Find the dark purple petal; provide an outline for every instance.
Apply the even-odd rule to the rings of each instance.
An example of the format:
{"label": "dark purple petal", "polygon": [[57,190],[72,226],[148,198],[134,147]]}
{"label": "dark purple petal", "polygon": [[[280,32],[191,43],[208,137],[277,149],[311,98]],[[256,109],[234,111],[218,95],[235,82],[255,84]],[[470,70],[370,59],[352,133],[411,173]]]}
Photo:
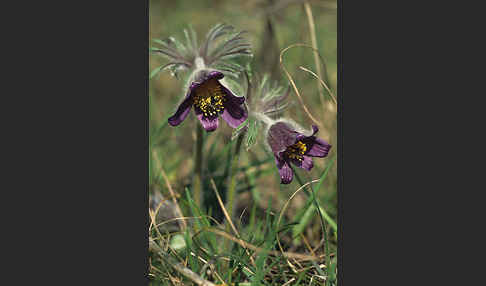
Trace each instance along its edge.
{"label": "dark purple petal", "polygon": [[290,167],[288,162],[284,160],[281,160],[276,157],[276,161],[277,167],[278,168],[282,184],[289,184],[293,179],[293,172],[291,168]]}
{"label": "dark purple petal", "polygon": [[301,161],[294,159],[291,160],[291,162],[295,164],[295,165],[308,171],[310,171],[313,167],[313,162],[311,157],[304,155],[303,158],[303,160]]}
{"label": "dark purple petal", "polygon": [[218,80],[223,78],[224,76],[224,74],[218,71],[213,71],[211,72],[210,72],[207,79],[206,80],[214,78],[218,79]]}
{"label": "dark purple petal", "polygon": [[285,151],[287,147],[292,145],[297,142],[297,136],[300,134],[294,130],[285,123],[283,122],[277,122],[269,128],[267,139],[267,141],[271,148],[274,153],[279,153]]}
{"label": "dark purple petal", "polygon": [[174,115],[169,118],[168,121],[171,126],[176,126],[178,125],[186,118],[190,111],[192,104],[192,92],[190,91],[186,97],[178,107],[178,108]]}
{"label": "dark purple petal", "polygon": [[203,127],[207,132],[211,132],[217,129],[218,125],[218,117],[210,118],[206,117],[202,114],[198,114],[197,116]]}
{"label": "dark purple petal", "polygon": [[319,129],[318,128],[316,125],[312,125],[313,133],[309,136],[307,136],[301,133],[298,133],[296,140],[297,141],[308,141],[308,138],[312,138],[313,139],[317,137],[313,136],[318,132]]}
{"label": "dark purple petal", "polygon": [[305,142],[307,146],[308,150],[305,154],[305,155],[317,157],[325,157],[329,154],[328,153],[332,146],[325,141],[319,138],[311,138],[311,137],[305,140],[309,142]]}
{"label": "dark purple petal", "polygon": [[221,116],[232,128],[236,128],[241,124],[247,119],[247,113],[239,119],[233,116],[229,110],[231,110],[227,108],[225,108]]}
{"label": "dark purple petal", "polygon": [[231,91],[222,85],[220,85],[222,90],[225,94],[225,100],[223,104],[224,110],[222,114],[222,118],[233,128],[236,128],[247,119],[248,113],[246,109],[243,105],[245,98],[243,97],[238,97],[234,95]]}
{"label": "dark purple petal", "polygon": [[191,93],[192,92],[193,92],[195,88],[199,87],[200,85],[200,83],[196,82],[192,82],[189,88]]}
{"label": "dark purple petal", "polygon": [[207,81],[211,79],[215,79],[219,80],[223,78],[224,76],[224,74],[218,71],[200,70],[195,76],[193,80],[193,83],[194,87],[191,84],[191,89],[193,88],[195,88]]}
{"label": "dark purple petal", "polygon": [[236,96],[227,88],[221,84],[221,87],[223,91],[226,95],[226,97],[228,102],[231,102],[237,105],[240,105],[244,103],[245,99],[243,96],[241,97]]}

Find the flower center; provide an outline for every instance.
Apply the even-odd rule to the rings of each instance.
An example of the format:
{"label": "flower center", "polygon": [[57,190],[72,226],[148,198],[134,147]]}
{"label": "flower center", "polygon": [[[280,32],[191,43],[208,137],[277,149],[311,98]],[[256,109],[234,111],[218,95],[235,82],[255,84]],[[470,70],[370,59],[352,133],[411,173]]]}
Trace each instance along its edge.
{"label": "flower center", "polygon": [[306,144],[301,141],[298,141],[298,142],[290,146],[285,150],[285,154],[291,159],[296,159],[300,161],[304,160],[303,159],[303,156],[307,149],[307,148]]}
{"label": "flower center", "polygon": [[201,85],[196,89],[195,93],[194,102],[195,106],[199,107],[203,113],[205,117],[214,117],[221,113],[224,109],[223,103],[226,99],[222,90],[219,84],[216,79],[211,79]]}

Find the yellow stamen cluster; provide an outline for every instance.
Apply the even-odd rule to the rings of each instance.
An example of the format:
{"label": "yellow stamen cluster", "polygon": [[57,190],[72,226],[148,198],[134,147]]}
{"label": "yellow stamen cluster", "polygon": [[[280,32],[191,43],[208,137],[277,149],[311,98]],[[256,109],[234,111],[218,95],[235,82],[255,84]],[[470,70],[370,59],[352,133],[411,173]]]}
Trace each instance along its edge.
{"label": "yellow stamen cluster", "polygon": [[307,145],[300,141],[298,141],[298,142],[288,147],[287,148],[285,152],[286,155],[291,159],[296,159],[300,161],[304,160],[303,159],[303,156],[307,149]]}
{"label": "yellow stamen cluster", "polygon": [[224,110],[223,102],[226,101],[224,94],[216,79],[212,79],[197,88],[196,93],[194,99],[194,104],[200,108],[203,113],[205,117],[212,117],[216,116]]}

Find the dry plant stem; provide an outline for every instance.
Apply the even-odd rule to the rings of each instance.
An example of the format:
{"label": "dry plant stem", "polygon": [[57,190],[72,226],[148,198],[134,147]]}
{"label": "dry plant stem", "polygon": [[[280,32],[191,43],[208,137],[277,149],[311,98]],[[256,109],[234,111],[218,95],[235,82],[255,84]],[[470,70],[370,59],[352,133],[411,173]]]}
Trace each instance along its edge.
{"label": "dry plant stem", "polygon": [[[171,196],[173,203],[174,203],[177,214],[179,217],[183,217],[182,212],[179,206],[174,192],[171,186],[167,176],[164,170],[155,150],[153,150],[153,156],[155,159],[157,166],[161,171],[163,177]],[[186,230],[187,225],[185,221],[179,222],[182,231]]]}
{"label": "dry plant stem", "polygon": [[210,263],[211,260],[206,261],[201,257],[191,252],[190,254],[195,257],[199,260],[205,263],[205,264],[200,271],[201,275],[205,272],[208,267],[210,268],[213,273],[220,281],[223,285],[225,284],[224,280],[223,280],[214,267],[212,263]]}
{"label": "dry plant stem", "polygon": [[[279,219],[278,217],[277,224],[277,229],[279,228],[280,222],[287,207],[290,202],[298,192],[305,188],[306,186],[312,184],[310,183],[315,183],[319,181],[320,180],[314,180],[304,184],[295,191],[286,202],[282,208],[280,212]],[[277,243],[282,254],[284,253],[283,248],[281,244],[277,233],[276,240],[277,238]],[[290,264],[289,260],[288,263]],[[314,257],[316,256],[311,256]]]}
{"label": "dry plant stem", "polygon": [[233,156],[231,164],[230,177],[230,186],[228,190],[228,197],[227,195],[228,200],[226,208],[227,209],[230,216],[231,218],[233,215],[233,211],[234,199],[236,191],[236,178],[238,166],[239,158],[241,147],[245,133],[243,133],[238,136],[236,144],[234,156]]}
{"label": "dry plant stem", "polygon": [[[234,156],[232,157],[231,162],[230,173],[229,186],[227,194],[227,203],[226,208],[227,212],[223,210],[230,218],[226,217],[228,222],[226,226],[226,230],[228,233],[231,224],[234,230],[236,230],[232,224],[231,217],[233,217],[233,211],[234,199],[236,191],[236,173],[238,165],[238,161],[242,143],[245,133],[243,133],[238,136],[236,144]],[[224,244],[224,249],[229,252],[231,245],[229,240],[226,240]]]}
{"label": "dry plant stem", "polygon": [[[309,25],[311,39],[312,47],[317,50],[317,46],[316,33],[314,21],[311,8],[307,0],[304,4],[304,6],[308,21]],[[317,71],[319,78],[322,78],[321,65],[320,67],[318,56],[315,52],[314,55],[314,60]],[[323,90],[319,83],[317,84],[320,95],[320,101],[325,115],[325,108]]]}
{"label": "dry plant stem", "polygon": [[[230,216],[226,210],[223,203],[213,179],[211,177],[211,183],[216,196],[219,204],[225,216],[235,235],[239,238],[240,238],[240,235],[232,221]],[[249,256],[252,263],[255,264],[255,262],[252,256],[249,254],[248,249],[245,248],[245,250],[248,256]]]}
{"label": "dry plant stem", "polygon": [[171,222],[180,220],[197,219],[206,218],[212,220],[216,225],[220,225],[218,221],[210,216],[205,215],[203,216],[185,217],[180,217],[169,219],[160,223],[156,225],[156,227],[163,226],[161,225],[167,224]]}
{"label": "dry plant stem", "polygon": [[266,250],[266,249],[255,246],[243,240],[233,236],[221,230],[212,228],[206,228],[196,233],[193,237],[195,237],[202,233],[202,231],[208,231],[224,237],[240,245],[245,248],[255,251],[256,253],[265,252],[271,255],[276,256],[282,256],[288,258],[299,259],[305,261],[316,261],[320,260],[323,256],[315,256],[304,254],[297,253],[293,252],[284,252],[281,248],[281,251]]}
{"label": "dry plant stem", "polygon": [[[159,230],[157,226],[156,228],[156,216],[155,218],[156,213],[149,209],[149,215],[151,220],[151,224],[149,225],[154,226],[158,236],[161,237],[162,237],[162,235]],[[149,228],[149,232],[151,230],[150,226]]]}
{"label": "dry plant stem", "polygon": [[311,247],[306,237],[301,233],[300,235],[302,239],[302,240],[309,251],[312,255],[316,256],[315,252],[314,251]]}
{"label": "dry plant stem", "polygon": [[329,88],[320,77],[315,74],[315,73],[304,67],[300,66],[299,67],[300,69],[308,72],[312,75],[317,79],[318,79],[320,83],[324,86],[335,104],[336,105],[337,105],[337,101],[334,94],[332,92]]}
{"label": "dry plant stem", "polygon": [[201,193],[202,185],[202,161],[203,163],[202,153],[204,136],[202,127],[199,123],[197,126],[197,135],[195,151],[195,166],[194,171],[195,175],[193,179],[193,186],[194,198],[196,205],[200,210],[202,206],[202,191]]}
{"label": "dry plant stem", "polygon": [[216,186],[213,179],[211,177],[211,181],[210,181],[214,192],[217,198],[218,202],[219,203],[225,217],[231,227],[232,231],[234,232],[237,237],[239,237],[239,234],[231,219],[231,218],[226,209],[222,201]]}
{"label": "dry plant stem", "polygon": [[291,283],[296,280],[295,279],[295,278],[290,279],[289,281],[282,285],[283,286],[291,285],[289,284]]}
{"label": "dry plant stem", "polygon": [[173,259],[166,253],[153,241],[149,241],[149,249],[150,249],[158,253],[162,259],[163,260],[169,265],[177,271],[192,281],[196,284],[202,286],[216,286],[216,284],[202,278],[191,270],[180,263],[178,262],[173,261]]}
{"label": "dry plant stem", "polygon": [[[173,191],[169,181],[166,174],[164,170],[162,168],[162,175],[165,181],[171,195],[178,217],[183,217],[182,212],[176,200],[174,191]],[[177,220],[181,229],[181,231],[185,231],[187,225],[185,220]]]}
{"label": "dry plant stem", "polygon": [[289,49],[294,47],[301,46],[307,47],[312,49],[317,53],[319,52],[311,46],[305,44],[297,43],[298,44],[293,44],[287,47],[281,51],[280,56],[280,64],[282,69],[288,78],[295,92],[298,97],[298,99],[308,117],[316,124],[322,126],[310,112],[304,103],[302,98],[297,88],[295,83],[290,74],[285,67],[283,63],[283,54]]}

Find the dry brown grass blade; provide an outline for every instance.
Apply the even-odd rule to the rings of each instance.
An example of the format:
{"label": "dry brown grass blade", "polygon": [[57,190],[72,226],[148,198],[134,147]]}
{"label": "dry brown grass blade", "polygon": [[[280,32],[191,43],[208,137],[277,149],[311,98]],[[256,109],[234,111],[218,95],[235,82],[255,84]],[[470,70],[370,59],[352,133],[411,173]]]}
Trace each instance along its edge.
{"label": "dry brown grass blade", "polygon": [[297,279],[293,278],[291,279],[287,282],[282,285],[283,286],[291,285],[289,284],[296,280]]}
{"label": "dry brown grass blade", "polygon": [[204,273],[207,268],[211,268],[210,269],[213,273],[224,286],[225,282],[224,281],[215,269],[213,265],[208,261],[204,259],[200,256],[192,252],[190,252],[190,254],[198,259],[205,264],[202,267],[200,272],[201,274]]}
{"label": "dry brown grass blade", "polygon": [[[152,225],[154,226],[156,231],[159,237],[162,237],[162,235],[159,230],[158,227],[155,227],[156,225],[156,212],[153,211],[149,209],[149,215],[151,219],[151,224],[150,222],[151,227]],[[150,225],[149,227],[149,233],[150,231]]]}
{"label": "dry brown grass blade", "polygon": [[179,217],[166,220],[156,225],[158,227],[171,222],[179,220],[200,219],[203,218],[207,218],[211,220],[217,224],[217,225],[221,225],[220,224],[217,220],[212,217],[205,215],[206,216],[202,216],[184,217]]}
{"label": "dry brown grass blade", "polygon": [[[155,218],[158,212],[161,207],[166,201],[166,199],[165,199],[160,202],[159,203],[154,211],[153,210],[154,219],[151,218],[151,221],[149,227],[149,231],[151,230],[152,226],[156,227],[157,226],[156,223]],[[149,215],[152,216],[151,211],[149,207]]]}
{"label": "dry brown grass blade", "polygon": [[283,63],[283,54],[288,50],[293,47],[300,46],[304,46],[309,47],[313,49],[312,47],[304,44],[297,43],[289,46],[281,51],[280,56],[280,65],[282,69],[288,78],[297,96],[299,101],[308,117],[316,124],[320,126],[321,126],[320,122],[311,114],[307,107],[304,103],[301,95],[300,94],[292,77],[288,71]]}
{"label": "dry brown grass blade", "polygon": [[[153,156],[156,162],[157,166],[161,171],[163,177],[169,191],[174,204],[179,217],[183,217],[182,212],[177,201],[176,196],[173,190],[166,174],[163,168],[161,163],[158,158],[157,154],[155,150],[153,150]],[[178,220],[178,222],[183,232],[186,229],[187,225],[185,221],[186,220]]]}
{"label": "dry brown grass blade", "polygon": [[[315,26],[311,8],[309,3],[307,0],[304,4],[305,11],[307,16],[310,31],[312,47],[317,50],[317,43]],[[321,67],[319,63],[318,55],[314,52],[314,60],[317,72],[319,78],[322,78],[322,74]],[[321,105],[325,113],[325,108],[323,91],[322,87],[318,84],[317,84],[320,96]]]}
{"label": "dry brown grass blade", "polygon": [[314,251],[311,247],[306,237],[301,233],[300,235],[305,245],[309,251],[312,255],[316,256],[315,252]]}
{"label": "dry brown grass blade", "polygon": [[240,236],[239,233],[233,223],[222,201],[214,181],[211,177],[210,183],[211,182],[212,187],[215,194],[226,219],[227,220],[236,236],[238,237]]}
{"label": "dry brown grass blade", "polygon": [[337,101],[334,94],[332,92],[322,79],[320,77],[310,70],[304,67],[300,66],[299,67],[300,69],[305,71],[309,73],[315,77],[317,79],[318,79],[321,84],[325,87],[333,101],[337,106]]}
{"label": "dry brown grass blade", "polygon": [[194,235],[194,237],[198,235],[204,231],[208,231],[224,237],[236,243],[245,248],[255,251],[257,253],[261,252],[265,252],[271,255],[278,256],[283,256],[288,258],[292,258],[309,261],[316,261],[322,259],[323,255],[319,256],[314,256],[310,255],[291,252],[273,251],[274,250],[269,251],[265,249],[255,246],[241,239],[235,237],[221,230],[209,228],[205,228]]}
{"label": "dry brown grass blade", "polygon": [[[312,183],[320,182],[319,181],[319,179],[315,179],[317,180],[313,180],[304,184],[295,191],[286,202],[282,208],[282,209],[280,212],[279,218],[278,218],[276,227],[278,228],[279,226],[284,213],[290,202],[295,196],[296,194]],[[279,247],[281,253],[284,253],[284,251],[279,239],[278,234],[277,232],[276,240],[277,238],[277,243]],[[315,257],[317,256],[313,256],[311,257]],[[289,260],[288,263],[290,263]]]}
{"label": "dry brown grass blade", "polygon": [[168,256],[153,240],[149,240],[149,249],[160,254],[160,255],[164,261],[177,271],[192,281],[196,284],[200,286],[217,286],[217,285],[209,281],[204,279],[194,272],[188,268],[182,265],[182,263],[174,263]]}
{"label": "dry brown grass blade", "polygon": [[[211,183],[214,191],[217,197],[218,202],[224,214],[226,219],[230,225],[233,231],[238,238],[240,238],[240,235],[233,223],[223,203],[216,186],[214,181],[212,177],[211,179]],[[252,256],[249,254],[248,249],[245,248],[245,252],[246,251],[248,256],[249,256],[252,263],[255,264],[255,262]]]}

